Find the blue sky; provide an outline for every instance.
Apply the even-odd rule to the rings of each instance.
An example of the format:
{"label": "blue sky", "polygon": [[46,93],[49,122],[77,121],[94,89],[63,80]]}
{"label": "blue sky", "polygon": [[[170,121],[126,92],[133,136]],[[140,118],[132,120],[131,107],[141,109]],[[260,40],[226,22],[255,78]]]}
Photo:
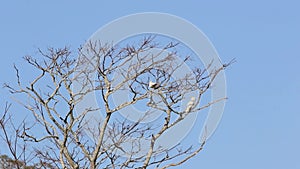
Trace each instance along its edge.
{"label": "blue sky", "polygon": [[[34,55],[37,47],[61,47],[66,45],[76,48],[86,40],[99,28],[109,22],[122,16],[139,12],[164,12],[179,16],[191,22],[203,31],[213,43],[223,61],[230,61],[233,57],[238,61],[226,70],[228,93],[228,100],[222,120],[216,132],[206,145],[204,150],[196,157],[180,168],[195,168],[218,169],[222,168],[235,169],[264,169],[268,168],[277,169],[300,169],[300,111],[299,107],[300,101],[300,78],[299,74],[300,52],[300,3],[295,0],[277,1],[266,0],[262,1],[255,0],[246,2],[236,0],[218,1],[198,1],[194,0],[186,1],[173,0],[169,1],[165,0],[139,1],[135,0],[127,1],[60,1],[56,0],[43,2],[30,0],[22,1],[4,1],[0,3],[0,46],[1,52],[0,83],[14,80],[13,63],[23,66],[21,56],[29,54]],[[0,93],[1,105],[8,96],[5,90],[1,88]]]}

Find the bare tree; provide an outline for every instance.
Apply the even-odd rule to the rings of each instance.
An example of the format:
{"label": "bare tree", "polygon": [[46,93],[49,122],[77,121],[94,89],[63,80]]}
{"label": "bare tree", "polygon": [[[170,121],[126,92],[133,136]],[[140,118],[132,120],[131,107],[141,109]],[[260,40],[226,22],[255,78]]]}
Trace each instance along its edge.
{"label": "bare tree", "polygon": [[[209,90],[213,81],[220,71],[230,64],[226,64],[209,72],[198,68],[186,73],[179,78],[174,78],[174,73],[190,60],[189,56],[184,57],[179,63],[177,59],[176,43],[169,43],[163,46],[155,42],[155,37],[149,36],[136,45],[117,46],[98,42],[89,42],[87,46],[80,48],[78,53],[72,55],[70,48],[55,49],[51,48],[46,51],[38,50],[43,59],[36,59],[30,56],[24,56],[25,61],[32,66],[35,71],[39,73],[29,84],[22,82],[20,70],[15,66],[17,80],[16,87],[8,84],[3,85],[14,95],[19,94],[26,97],[17,100],[34,116],[35,123],[29,123],[25,120],[18,126],[13,128],[14,136],[8,138],[7,125],[8,121],[11,126],[16,126],[8,115],[8,106],[1,120],[2,139],[7,144],[13,160],[20,160],[26,164],[34,164],[46,168],[149,168],[165,168],[180,165],[200,152],[203,148],[205,141],[198,145],[189,145],[185,147],[180,145],[170,148],[157,146],[159,140],[168,130],[177,125],[192,113],[196,113],[225,98],[221,98],[205,105],[200,107],[201,96]],[[117,113],[133,105],[148,108],[142,117],[135,121],[120,117]],[[143,120],[154,112],[162,112],[162,117],[154,124],[142,123]],[[112,102],[112,96],[120,91],[125,91],[129,94],[122,103],[117,104]],[[84,102],[85,97],[95,92],[99,107],[90,106]],[[190,93],[196,91],[197,95],[190,98],[188,104],[184,107],[180,104]],[[101,119],[92,118],[101,113],[105,116]],[[146,151],[142,151],[146,141],[149,146]],[[76,107],[83,103],[85,107],[80,109]],[[97,125],[90,126],[91,121],[96,121]],[[160,47],[158,52],[153,53],[153,49]],[[17,152],[18,147],[22,152]],[[21,164],[16,168],[22,168]]]}

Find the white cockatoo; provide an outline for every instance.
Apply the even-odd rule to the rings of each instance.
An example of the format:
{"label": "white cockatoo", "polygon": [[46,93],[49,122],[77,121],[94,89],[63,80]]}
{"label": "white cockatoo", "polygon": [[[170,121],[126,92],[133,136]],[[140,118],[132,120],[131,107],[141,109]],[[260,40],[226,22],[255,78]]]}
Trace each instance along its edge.
{"label": "white cockatoo", "polygon": [[187,112],[185,113],[189,113],[193,107],[195,103],[195,99],[196,101],[195,97],[191,97],[190,101],[188,103],[185,111]]}
{"label": "white cockatoo", "polygon": [[149,88],[157,89],[161,86],[159,84],[155,82],[149,81]]}

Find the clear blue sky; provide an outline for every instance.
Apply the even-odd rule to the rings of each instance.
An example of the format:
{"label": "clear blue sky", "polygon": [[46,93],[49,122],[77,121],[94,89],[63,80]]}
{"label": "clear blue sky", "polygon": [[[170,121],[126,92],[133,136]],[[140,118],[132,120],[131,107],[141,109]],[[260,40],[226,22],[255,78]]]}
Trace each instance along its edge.
{"label": "clear blue sky", "polygon": [[[14,77],[12,66],[14,62],[22,66],[21,57],[27,54],[34,54],[37,47],[43,48],[52,46],[57,47],[68,45],[74,48],[83,43],[99,28],[105,24],[122,16],[139,12],[164,12],[179,16],[193,23],[205,33],[215,46],[222,60],[227,61],[235,57],[237,62],[226,71],[229,99],[226,106],[224,115],[219,127],[213,136],[206,145],[204,150],[196,157],[180,168],[231,169],[300,169],[300,78],[299,74],[300,54],[300,2],[295,0],[277,1],[266,0],[240,1],[236,0],[218,1],[206,1],[192,0],[188,1],[178,0],[158,0],[144,1],[138,0],[118,1],[114,0],[108,1],[42,1],[25,0],[21,1],[1,1],[0,6],[0,47],[1,51],[0,74],[0,82],[12,81]],[[1,105],[8,96],[4,89],[0,89]]]}

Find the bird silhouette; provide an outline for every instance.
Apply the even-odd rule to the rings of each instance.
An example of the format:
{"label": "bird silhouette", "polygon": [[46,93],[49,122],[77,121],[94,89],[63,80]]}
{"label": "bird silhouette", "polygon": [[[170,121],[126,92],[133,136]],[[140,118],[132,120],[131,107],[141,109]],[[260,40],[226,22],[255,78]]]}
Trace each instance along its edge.
{"label": "bird silhouette", "polygon": [[195,97],[191,97],[190,101],[188,102],[186,110],[185,110],[187,113],[190,112],[193,107],[195,103]]}
{"label": "bird silhouette", "polygon": [[155,82],[149,81],[149,87],[155,89],[157,89],[161,86],[159,84]]}

